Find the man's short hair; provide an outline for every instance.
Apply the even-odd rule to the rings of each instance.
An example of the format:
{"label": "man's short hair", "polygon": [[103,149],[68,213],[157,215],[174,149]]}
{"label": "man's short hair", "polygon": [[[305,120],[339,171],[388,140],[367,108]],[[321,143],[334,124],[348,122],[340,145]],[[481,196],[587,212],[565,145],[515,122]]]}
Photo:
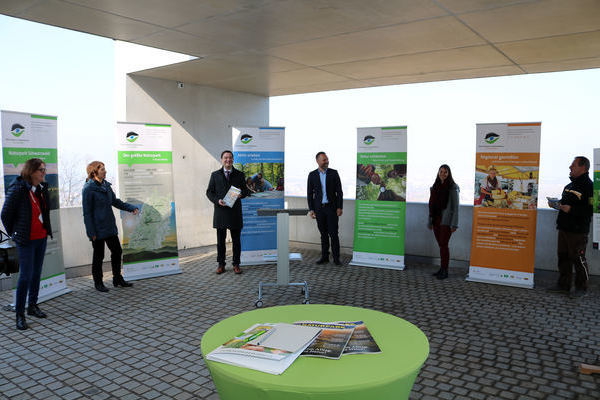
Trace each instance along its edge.
{"label": "man's short hair", "polygon": [[317,153],[315,157],[315,159],[318,159],[320,155],[325,155],[326,153],[322,151],[321,151]]}
{"label": "man's short hair", "polygon": [[224,150],[221,154],[221,157],[220,158],[222,159],[224,155],[224,154],[229,153],[232,155],[233,158],[233,154],[232,151],[228,150]]}
{"label": "man's short hair", "polygon": [[590,166],[590,162],[589,159],[584,156],[578,156],[574,158],[578,161],[578,165],[580,166],[584,166],[587,172],[588,171],[589,171]]}
{"label": "man's short hair", "polygon": [[263,176],[263,174],[259,172],[258,174],[257,172],[257,178],[262,178]]}

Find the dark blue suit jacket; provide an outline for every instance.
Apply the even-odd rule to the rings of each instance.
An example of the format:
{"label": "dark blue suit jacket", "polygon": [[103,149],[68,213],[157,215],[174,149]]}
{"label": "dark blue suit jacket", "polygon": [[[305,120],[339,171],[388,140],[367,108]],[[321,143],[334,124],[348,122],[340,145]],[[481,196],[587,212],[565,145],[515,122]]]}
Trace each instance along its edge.
{"label": "dark blue suit jacket", "polygon": [[[326,189],[328,202],[334,205],[336,209],[343,209],[343,195],[341,181],[338,172],[334,169],[328,168],[326,171]],[[309,173],[307,185],[307,194],[308,208],[312,211],[316,211],[320,210],[323,196],[321,183],[318,169],[317,169]]]}

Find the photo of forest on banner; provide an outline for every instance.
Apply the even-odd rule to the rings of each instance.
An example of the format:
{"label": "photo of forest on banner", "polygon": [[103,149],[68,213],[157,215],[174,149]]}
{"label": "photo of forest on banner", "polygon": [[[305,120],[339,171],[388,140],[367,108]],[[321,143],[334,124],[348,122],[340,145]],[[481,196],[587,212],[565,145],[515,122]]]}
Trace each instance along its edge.
{"label": "photo of forest on banner", "polygon": [[243,164],[235,162],[234,167],[244,173],[246,178],[246,185],[252,197],[274,198],[283,197],[284,193],[284,163],[249,163]]}

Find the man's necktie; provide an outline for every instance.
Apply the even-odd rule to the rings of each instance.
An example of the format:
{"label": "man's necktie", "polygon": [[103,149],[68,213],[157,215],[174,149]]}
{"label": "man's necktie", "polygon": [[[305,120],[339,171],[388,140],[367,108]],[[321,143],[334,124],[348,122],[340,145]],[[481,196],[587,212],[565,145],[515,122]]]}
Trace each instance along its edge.
{"label": "man's necktie", "polygon": [[225,175],[228,182],[229,181],[230,175],[230,171],[225,171]]}

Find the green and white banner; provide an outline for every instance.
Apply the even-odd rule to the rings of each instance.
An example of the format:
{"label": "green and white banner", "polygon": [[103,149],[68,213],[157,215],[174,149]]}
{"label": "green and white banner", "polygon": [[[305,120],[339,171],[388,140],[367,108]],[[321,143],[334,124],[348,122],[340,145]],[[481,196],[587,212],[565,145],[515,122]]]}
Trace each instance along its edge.
{"label": "green and white banner", "polygon": [[355,224],[353,258],[350,265],[357,265],[404,270],[405,217],[406,203],[407,130],[407,126],[391,127],[357,128],[357,170]]}
{"label": "green and white banner", "polygon": [[593,174],[593,213],[593,248],[598,250],[600,241],[600,148],[594,149]]}
{"label": "green and white banner", "polygon": [[[32,158],[40,158],[45,162],[47,171],[46,177],[49,193],[49,204],[53,238],[48,237],[47,245],[41,277],[38,303],[66,293],[71,291],[67,288],[62,249],[59,202],[57,147],[57,117],[27,113],[7,111],[0,111],[2,139],[3,174],[2,205],[7,190],[10,185],[20,174],[25,162]],[[15,295],[18,275],[14,274],[13,284]],[[13,232],[7,232],[10,236]]]}
{"label": "green and white banner", "polygon": [[136,206],[140,211],[138,215],[121,211],[123,241],[123,274],[125,279],[132,280],[181,273],[179,266],[172,170],[171,126],[162,124],[130,123],[121,122],[117,124],[117,138],[119,189],[121,199]]}

